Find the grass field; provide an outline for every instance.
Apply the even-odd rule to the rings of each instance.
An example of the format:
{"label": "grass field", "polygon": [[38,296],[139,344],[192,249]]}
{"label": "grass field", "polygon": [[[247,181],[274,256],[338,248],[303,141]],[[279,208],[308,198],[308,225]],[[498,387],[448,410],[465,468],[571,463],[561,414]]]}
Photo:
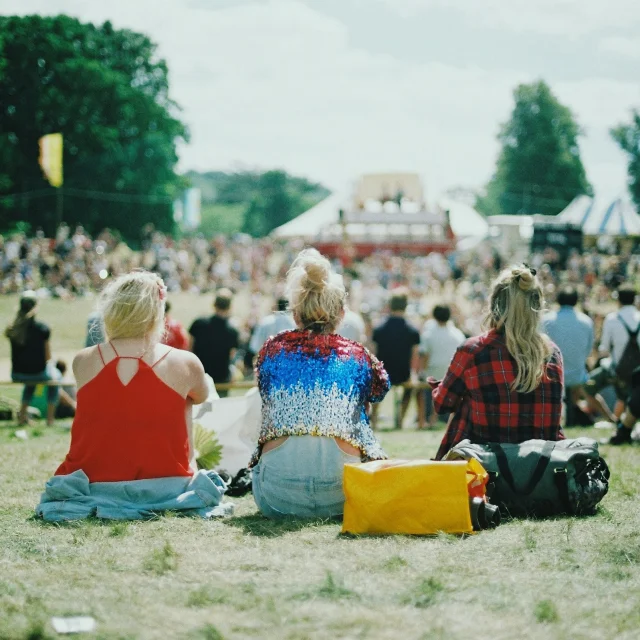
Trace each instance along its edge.
{"label": "grass field", "polygon": [[[396,537],[344,538],[337,523],[289,521],[273,524],[258,515],[251,496],[236,500],[235,517],[209,522],[167,516],[145,523],[111,524],[92,521],[59,526],[42,524],[31,516],[42,488],[66,452],[69,439],[68,422],[49,429],[39,426],[27,429],[28,440],[15,437],[16,424],[0,422],[0,640],[56,637],[49,622],[52,615],[92,615],[98,623],[95,638],[217,639],[222,638],[444,638],[448,639],[555,638],[640,638],[640,447],[602,448],[612,470],[611,489],[596,517],[581,519],[562,518],[543,521],[513,521],[471,537],[440,536],[429,538]],[[43,301],[39,316],[53,327],[53,351],[72,354],[82,343],[90,301]],[[398,457],[430,457],[435,453],[440,433],[382,432],[381,438],[390,455]],[[210,309],[211,297],[174,296],[175,315],[186,322]],[[12,316],[16,300],[0,299],[0,327]],[[7,341],[0,341],[0,358],[7,369]],[[582,430],[570,430],[569,437],[595,434]],[[16,398],[17,387],[0,391]]]}
{"label": "grass field", "polygon": [[[640,505],[638,500],[640,448],[604,449],[613,473],[611,489],[596,516],[582,519],[562,518],[543,521],[513,521],[474,536],[344,538],[337,523],[292,521],[273,524],[258,515],[251,496],[235,500],[236,516],[217,522],[173,517],[128,524],[91,521],[65,525],[46,525],[31,517],[40,492],[68,447],[68,430],[59,426],[48,430],[32,428],[27,441],[14,438],[12,425],[0,426],[0,477],[3,489],[0,516],[0,639],[55,637],[49,621],[53,615],[92,615],[98,623],[95,638],[282,638],[293,639],[316,638],[567,638],[637,638],[640,627]],[[382,432],[383,443],[392,456],[432,456],[438,433]],[[571,429],[572,436],[586,433]]]}

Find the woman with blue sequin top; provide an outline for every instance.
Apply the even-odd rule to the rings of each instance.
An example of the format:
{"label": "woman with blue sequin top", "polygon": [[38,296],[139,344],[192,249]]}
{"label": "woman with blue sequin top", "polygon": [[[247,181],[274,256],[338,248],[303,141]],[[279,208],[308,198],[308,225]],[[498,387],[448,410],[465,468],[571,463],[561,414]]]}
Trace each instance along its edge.
{"label": "woman with blue sequin top", "polygon": [[361,344],[339,336],[334,332],[343,317],[346,294],[341,276],[333,271],[328,260],[314,249],[306,249],[298,255],[287,275],[287,289],[289,302],[297,328],[274,336],[266,342],[259,354],[256,366],[258,385],[262,400],[262,422],[258,445],[250,464],[253,469],[253,493],[258,507],[265,516],[332,517],[342,515],[344,503],[342,480],[344,464],[387,458],[369,425],[368,403],[382,401],[389,388],[389,379],[381,363]]}

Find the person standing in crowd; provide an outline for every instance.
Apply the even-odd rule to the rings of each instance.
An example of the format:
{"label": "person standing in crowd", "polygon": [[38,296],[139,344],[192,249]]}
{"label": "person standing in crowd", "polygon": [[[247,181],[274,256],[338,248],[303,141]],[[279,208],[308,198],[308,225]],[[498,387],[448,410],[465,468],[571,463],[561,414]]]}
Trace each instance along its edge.
{"label": "person standing in crowd", "polygon": [[[211,317],[195,319],[189,330],[190,338],[190,349],[202,362],[206,373],[213,379],[214,383],[228,383],[231,377],[230,366],[234,358],[239,342],[239,332],[229,322],[233,297],[232,292],[224,287],[217,292],[214,302],[214,313]],[[229,395],[227,390],[217,392],[221,398]]]}
{"label": "person standing in crowd", "polygon": [[87,321],[87,330],[85,342],[85,347],[94,346],[103,342],[104,340],[104,330],[102,326],[102,320],[97,312],[93,312],[89,314]]}
{"label": "person standing in crowd", "polygon": [[366,344],[367,337],[366,334],[366,326],[362,316],[353,310],[347,307],[345,311],[343,319],[338,327],[337,332],[340,335],[346,338],[362,344]]}
{"label": "person standing in crowd", "polygon": [[[609,375],[614,377],[614,384],[618,401],[614,412],[616,416],[621,416],[624,406],[633,395],[634,381],[637,387],[637,370],[640,365],[640,312],[635,305],[636,293],[635,288],[629,285],[623,285],[617,290],[619,311],[608,314],[604,322],[599,351],[601,356],[611,355],[611,366],[609,370]],[[633,425],[625,424],[624,420],[618,419],[616,432],[608,443],[613,445],[630,444]],[[638,412],[630,411],[632,415],[638,416]],[[627,416],[627,423],[632,419]]]}
{"label": "person standing in crowd", "polygon": [[[50,338],[51,332],[47,325],[36,320],[37,300],[35,292],[26,290],[21,296],[18,312],[14,320],[5,331],[5,336],[9,339],[11,347],[12,377],[13,382],[25,382],[18,418],[19,425],[28,424],[28,409],[34,393],[36,383],[50,381],[55,379],[54,366],[51,360]],[[53,425],[59,393],[59,386],[52,385],[47,387],[47,415],[46,422],[48,426]]]}
{"label": "person standing in crowd", "polygon": [[[401,385],[410,381],[412,371],[417,372],[418,366],[418,348],[420,341],[420,333],[406,321],[405,314],[408,303],[408,295],[405,289],[401,288],[392,292],[389,304],[390,313],[387,319],[373,331],[372,341],[375,345],[376,357],[381,360],[389,376],[391,385]],[[396,428],[401,428],[412,396],[412,390],[404,387],[399,411],[396,415]],[[377,422],[377,407],[373,407],[372,422],[375,426]]]}
{"label": "person standing in crowd", "polygon": [[559,348],[563,357],[564,369],[565,401],[565,424],[569,426],[575,426],[575,408],[585,384],[588,380],[587,359],[592,353],[594,342],[594,328],[593,321],[583,313],[576,311],[575,307],[578,301],[578,295],[576,289],[571,286],[563,286],[556,297],[560,310],[549,312],[543,316],[542,325],[545,332],[549,337]]}
{"label": "person standing in crowd", "polygon": [[560,349],[539,330],[540,316],[544,307],[543,292],[535,270],[525,265],[504,270],[493,283],[486,322],[490,328],[488,332],[465,341],[457,350],[443,380],[428,379],[433,391],[434,408],[438,413],[453,412],[435,459],[441,460],[452,447],[467,438],[477,443],[505,442],[520,443],[530,439],[561,440],[565,437],[560,424],[563,398],[563,363]]}
{"label": "person standing in crowd", "polygon": [[381,363],[360,344],[337,335],[335,331],[342,318],[346,295],[341,276],[333,271],[328,260],[314,249],[306,249],[298,255],[287,275],[287,291],[297,329],[278,334],[267,341],[258,355],[256,369],[258,386],[262,401],[262,421],[257,448],[251,460],[254,499],[261,512],[270,519],[285,516],[310,517],[334,517],[342,515],[344,507],[342,480],[344,464],[387,458],[370,427],[367,412],[368,403],[382,401],[389,388],[388,377]]}
{"label": "person standing in crowd", "polygon": [[295,328],[295,323],[292,316],[288,311],[288,301],[286,297],[281,297],[277,299],[275,311],[268,315],[259,322],[253,330],[249,344],[249,351],[253,356],[257,355],[267,339],[284,331],[290,330]]}
{"label": "person standing in crowd", "polygon": [[165,307],[165,317],[164,321],[165,329],[162,339],[162,343],[171,347],[182,350],[189,350],[189,337],[187,332],[181,322],[170,316],[171,304],[167,299]]}
{"label": "person standing in crowd", "polygon": [[[436,324],[428,325],[421,336],[419,348],[420,357],[419,368],[419,380],[423,381],[430,377],[440,381],[444,376],[457,348],[465,341],[465,335],[451,322],[451,308],[447,305],[436,305],[433,310],[433,318]],[[419,391],[418,414],[418,427],[423,429],[426,415],[428,414],[428,427],[435,427],[437,420],[437,413],[433,410],[432,393],[429,389],[426,393]],[[426,409],[424,403],[426,395]]]}

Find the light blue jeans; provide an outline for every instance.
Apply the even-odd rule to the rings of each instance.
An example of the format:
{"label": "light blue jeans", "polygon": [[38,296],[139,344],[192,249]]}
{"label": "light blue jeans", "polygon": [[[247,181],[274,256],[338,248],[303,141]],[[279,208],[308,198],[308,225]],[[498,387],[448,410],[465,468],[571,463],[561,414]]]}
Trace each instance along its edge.
{"label": "light blue jeans", "polygon": [[328,518],[342,516],[345,500],[342,483],[344,463],[360,463],[360,457],[347,454],[339,447],[334,438],[318,436],[304,435],[302,436],[290,436],[284,443],[262,455],[252,474],[252,489],[255,501],[262,514],[270,518],[290,516],[305,518]]}

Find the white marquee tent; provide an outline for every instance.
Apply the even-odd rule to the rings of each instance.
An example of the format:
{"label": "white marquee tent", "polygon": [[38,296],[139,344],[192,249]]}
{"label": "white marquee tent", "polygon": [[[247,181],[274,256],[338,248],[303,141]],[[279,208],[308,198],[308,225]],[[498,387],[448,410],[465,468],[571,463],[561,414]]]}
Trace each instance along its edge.
{"label": "white marquee tent", "polygon": [[640,216],[628,198],[618,198],[612,202],[607,202],[584,195],[575,198],[557,217],[560,221],[580,225],[585,235],[594,236],[600,235],[605,236],[635,236],[640,235]]}
{"label": "white marquee tent", "polygon": [[[302,237],[310,239],[316,238],[324,228],[339,223],[339,210],[349,199],[340,193],[331,195],[310,209],[283,225],[277,228],[272,232],[273,236],[283,238]],[[449,210],[451,227],[456,237],[461,238],[483,238],[487,235],[489,227],[484,217],[468,205],[443,197],[436,203],[441,211]]]}

